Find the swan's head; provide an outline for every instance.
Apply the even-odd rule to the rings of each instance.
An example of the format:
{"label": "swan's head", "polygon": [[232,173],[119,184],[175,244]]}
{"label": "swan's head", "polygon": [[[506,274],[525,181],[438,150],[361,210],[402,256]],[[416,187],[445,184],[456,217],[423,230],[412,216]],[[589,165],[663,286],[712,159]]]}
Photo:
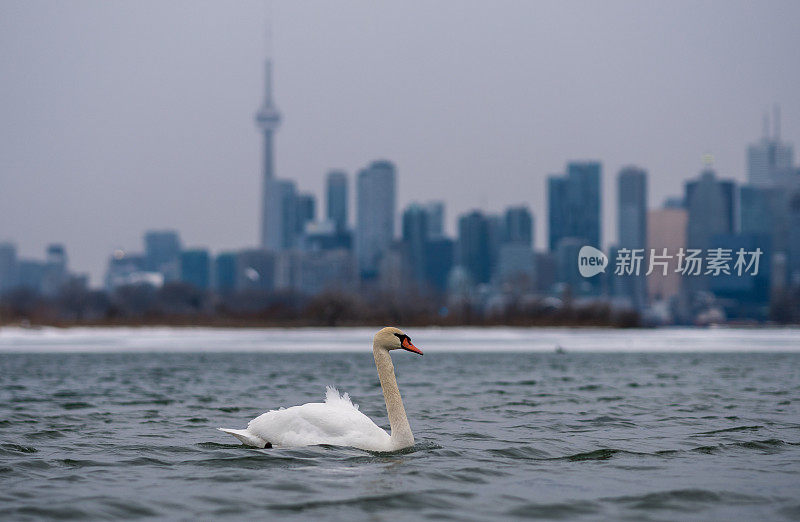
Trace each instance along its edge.
{"label": "swan's head", "polygon": [[376,333],[374,337],[374,345],[389,350],[402,349],[423,355],[421,350],[413,345],[409,336],[399,329],[394,327],[385,327]]}

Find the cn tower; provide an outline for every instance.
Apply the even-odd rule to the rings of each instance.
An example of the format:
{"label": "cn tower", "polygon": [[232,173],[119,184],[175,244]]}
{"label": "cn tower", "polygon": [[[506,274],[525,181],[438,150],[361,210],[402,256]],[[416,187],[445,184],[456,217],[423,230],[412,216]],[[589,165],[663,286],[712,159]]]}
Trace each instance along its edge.
{"label": "cn tower", "polygon": [[268,221],[268,194],[274,174],[273,132],[280,126],[280,114],[273,103],[272,95],[271,70],[272,66],[271,60],[267,59],[265,65],[265,98],[255,117],[256,124],[263,134],[263,171],[260,240],[261,248],[268,248],[270,244]]}

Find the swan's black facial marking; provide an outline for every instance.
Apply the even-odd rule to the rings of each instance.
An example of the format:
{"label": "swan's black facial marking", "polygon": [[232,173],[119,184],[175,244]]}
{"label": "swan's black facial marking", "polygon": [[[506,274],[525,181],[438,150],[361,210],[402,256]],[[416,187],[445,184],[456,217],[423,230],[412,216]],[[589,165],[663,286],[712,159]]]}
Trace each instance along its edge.
{"label": "swan's black facial marking", "polygon": [[400,348],[421,355],[424,353],[413,345],[409,336],[401,333],[393,333],[400,341]]}
{"label": "swan's black facial marking", "polygon": [[411,342],[411,341],[410,337],[404,334],[396,333],[393,334],[400,340],[401,346],[402,346],[404,340],[407,340],[410,344]]}

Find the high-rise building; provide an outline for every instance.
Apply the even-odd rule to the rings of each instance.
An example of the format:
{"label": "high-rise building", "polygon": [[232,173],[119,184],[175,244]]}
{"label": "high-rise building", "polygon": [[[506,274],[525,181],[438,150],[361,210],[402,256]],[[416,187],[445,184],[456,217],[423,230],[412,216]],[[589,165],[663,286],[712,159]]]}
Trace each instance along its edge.
{"label": "high-rise building", "polygon": [[520,242],[507,242],[501,246],[494,271],[494,281],[499,284],[504,285],[510,285],[515,291],[534,290],[536,283],[534,269],[534,252],[532,248],[524,243]]}
{"label": "high-rise building", "polygon": [[[708,165],[698,179],[685,182],[685,201],[688,214],[687,233],[687,247],[693,249],[701,249],[721,248],[713,242],[716,236],[733,234],[735,226],[735,194],[736,190],[734,182],[729,180],[719,180],[714,171]],[[709,290],[710,280],[712,276],[703,274],[698,276],[684,277],[682,287],[685,292],[685,303],[692,307],[700,292]]]}
{"label": "high-rise building", "polygon": [[[772,268],[772,251],[770,238],[766,235],[733,233],[717,235],[713,239],[715,247],[730,251],[732,259],[730,273],[721,272],[715,276],[709,278],[709,290],[717,296],[728,318],[756,318],[765,321],[768,317],[768,304],[770,299]],[[748,252],[760,251],[757,274],[750,271],[745,275],[741,275],[734,266],[737,260],[737,253],[741,250]]]}
{"label": "high-rise building", "polygon": [[0,244],[0,294],[11,290],[17,286],[18,268],[18,262],[16,248],[13,243],[5,242]]}
{"label": "high-rise building", "polygon": [[23,259],[18,262],[18,287],[35,292],[41,291],[46,269],[46,265],[43,261]]}
{"label": "high-rise building", "polygon": [[549,228],[549,249],[555,252],[561,239],[574,238],[582,240],[585,244],[601,248],[601,164],[597,162],[572,162],[567,165],[567,172],[565,176],[551,176],[548,180]]}
{"label": "high-rise building", "polygon": [[295,232],[296,237],[294,243],[297,244],[297,240],[304,232],[307,224],[314,221],[316,217],[316,201],[313,194],[300,194],[296,195],[295,208],[296,213]]}
{"label": "high-rise building", "polygon": [[57,295],[68,280],[67,257],[66,250],[63,244],[51,244],[47,246],[43,277],[41,284],[41,292],[46,296],[53,296]]}
{"label": "high-rise building", "polygon": [[557,262],[555,253],[551,252],[537,252],[534,253],[534,266],[535,288],[539,293],[549,294],[553,293],[554,287],[557,277]]}
{"label": "high-rise building", "polygon": [[505,222],[502,215],[496,214],[490,214],[485,216],[488,234],[488,248],[490,279],[496,268],[500,250],[505,241],[506,234]]}
{"label": "high-rise building", "polygon": [[[146,273],[146,260],[144,255],[140,254],[132,254],[118,248],[110,257],[108,261],[108,266],[105,279],[105,286],[107,291],[112,292],[117,288],[128,285],[147,282],[150,276],[158,274]],[[162,284],[164,278],[159,277]]]}
{"label": "high-rise building", "polygon": [[425,259],[426,265],[426,279],[433,289],[439,292],[444,292],[447,287],[448,277],[453,266],[455,249],[453,240],[445,237],[436,239],[432,239],[427,243]]}
{"label": "high-rise building", "polygon": [[310,223],[306,226],[301,248],[306,251],[340,250],[338,249],[351,250],[352,245],[351,234],[348,230],[337,231],[333,222],[328,221]]}
{"label": "high-rise building", "polygon": [[210,288],[211,268],[210,256],[208,250],[202,249],[192,249],[181,252],[181,281],[194,287],[199,290],[206,290]]}
{"label": "high-rise building", "polygon": [[145,269],[148,271],[161,273],[164,277],[164,281],[175,281],[180,279],[180,258],[181,246],[179,236],[177,231],[165,230],[163,231],[147,231],[144,238],[145,248]]}
{"label": "high-rise building", "polygon": [[[533,217],[528,208],[524,206],[508,207],[501,220],[490,220],[490,243],[495,243],[495,236],[500,235],[500,244],[491,248],[492,279],[495,283],[508,286],[510,283],[514,289],[519,291],[533,289],[535,284],[533,271],[534,267],[533,238]],[[498,223],[502,230],[498,232],[493,226],[494,221]]]}
{"label": "high-rise building", "polygon": [[346,291],[351,289],[355,280],[355,273],[352,253],[344,249],[338,249],[315,252],[303,252],[299,257],[300,268],[294,290],[306,295],[315,295],[325,291]]}
{"label": "high-rise building", "polygon": [[444,229],[445,211],[445,205],[443,201],[431,201],[422,205],[427,216],[428,238],[434,240],[444,238],[445,233]]}
{"label": "high-rise building", "polygon": [[327,219],[334,224],[336,232],[342,233],[347,229],[348,219],[348,189],[347,176],[344,171],[335,170],[328,173],[326,179],[326,193]]}
{"label": "high-rise building", "polygon": [[590,279],[582,277],[579,272],[578,257],[579,251],[587,243],[581,238],[568,236],[558,241],[558,247],[555,252],[556,274],[556,288],[562,296],[583,296],[596,294],[599,285],[600,275]]}
{"label": "high-rise building", "polygon": [[620,247],[627,248],[646,248],[647,242],[647,175],[645,170],[635,167],[625,167],[618,174],[618,242]]}
{"label": "high-rise building", "polygon": [[275,290],[276,260],[278,254],[262,249],[248,249],[239,252],[236,257],[237,263],[237,279],[236,288],[240,291],[248,291],[269,292]]}
{"label": "high-rise building", "polygon": [[269,195],[274,186],[269,182],[275,179],[274,170],[274,159],[273,134],[280,125],[281,117],[273,101],[271,76],[272,70],[271,60],[267,60],[265,64],[265,96],[262,104],[255,117],[256,123],[263,135],[262,166],[263,175],[262,188],[262,205],[261,214],[260,241],[262,248],[271,249],[282,241],[272,235],[279,233],[281,227],[275,227],[270,224],[270,219],[275,217],[275,213],[271,212],[270,205],[275,200]]}
{"label": "high-rise building", "polygon": [[214,264],[214,287],[217,293],[224,295],[235,291],[237,287],[237,276],[238,254],[234,252],[224,252],[217,255]]}
{"label": "high-rise building", "polygon": [[356,256],[359,275],[363,279],[373,279],[377,274],[381,258],[391,245],[394,238],[395,228],[396,182],[394,165],[388,161],[381,160],[374,162],[359,172],[357,182]]}
{"label": "high-rise building", "polygon": [[403,252],[408,263],[410,275],[417,284],[423,284],[426,279],[426,262],[427,244],[429,239],[428,216],[425,208],[418,204],[413,203],[404,210],[402,217],[402,226]]}
{"label": "high-rise building", "polygon": [[700,178],[685,182],[685,200],[688,213],[687,238],[687,247],[705,249],[716,247],[712,243],[713,236],[721,234],[729,234],[734,231],[735,193],[735,185],[733,181],[718,179],[713,169],[707,168],[701,172]]}
{"label": "high-rise building", "polygon": [[[652,249],[660,253],[665,247],[668,252],[674,254],[688,245],[686,236],[688,217],[687,209],[677,206],[666,206],[660,209],[649,211],[647,221],[647,252]],[[668,271],[666,277],[659,272],[646,278],[649,300],[658,301],[666,300],[679,294],[681,287],[681,275],[673,269]]]}
{"label": "high-rise building", "polygon": [[269,189],[265,195],[266,213],[265,227],[266,233],[265,242],[261,244],[263,248],[272,252],[277,252],[294,247],[297,234],[297,199],[295,183],[293,181],[276,179],[269,179],[264,183]]}
{"label": "high-rise building", "polygon": [[[625,167],[619,172],[618,179],[618,248],[633,250],[641,249],[644,256],[647,245],[647,174],[643,169],[636,167]],[[646,279],[643,274],[613,275],[615,294],[629,300],[631,305],[637,309],[641,309],[646,303]]]}
{"label": "high-rise building", "polygon": [[786,281],[790,288],[796,289],[800,288],[800,189],[796,189],[788,195],[787,224],[788,236],[786,240],[786,250],[787,254],[786,263]]}
{"label": "high-rise building", "polygon": [[773,249],[783,251],[785,247],[786,236],[782,221],[782,214],[781,209],[786,205],[784,192],[776,186],[762,185],[743,185],[739,191],[739,229],[742,234],[752,234],[771,237]]}
{"label": "high-rise building", "polygon": [[504,217],[504,224],[505,228],[504,237],[504,242],[508,243],[519,244],[532,248],[534,239],[533,229],[534,223],[533,217],[529,209],[525,206],[519,206],[517,207],[509,207],[506,211]]}
{"label": "high-rise building", "polygon": [[765,114],[763,138],[757,143],[748,146],[747,153],[748,182],[753,185],[773,185],[781,182],[788,177],[792,177],[793,171],[793,149],[791,145],[780,141],[780,115],[779,110],[776,106],[774,120],[774,130],[772,136],[769,135],[769,126],[768,115]]}
{"label": "high-rise building", "polygon": [[476,210],[458,217],[458,241],[456,247],[456,262],[467,271],[468,276],[475,284],[488,283],[491,275],[490,228],[489,219],[482,213]]}

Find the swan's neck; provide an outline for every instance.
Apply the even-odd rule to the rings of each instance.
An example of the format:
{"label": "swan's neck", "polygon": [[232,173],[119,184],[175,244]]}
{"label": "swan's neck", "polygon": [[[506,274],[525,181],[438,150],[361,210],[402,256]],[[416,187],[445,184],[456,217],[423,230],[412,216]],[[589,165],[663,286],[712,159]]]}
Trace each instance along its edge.
{"label": "swan's neck", "polygon": [[386,405],[391,431],[391,438],[393,447],[400,449],[414,444],[414,438],[406,414],[395,376],[393,364],[388,350],[378,346],[374,346],[373,351],[376,365]]}

